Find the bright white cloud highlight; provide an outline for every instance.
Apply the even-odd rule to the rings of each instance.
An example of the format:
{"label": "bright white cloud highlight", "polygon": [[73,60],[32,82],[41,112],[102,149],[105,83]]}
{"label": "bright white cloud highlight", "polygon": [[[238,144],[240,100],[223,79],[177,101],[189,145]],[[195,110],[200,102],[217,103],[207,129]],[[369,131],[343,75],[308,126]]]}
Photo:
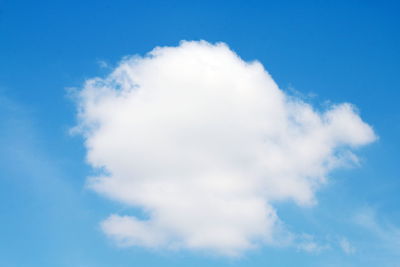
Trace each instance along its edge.
{"label": "bright white cloud highlight", "polygon": [[280,243],[279,231],[283,230],[272,203],[278,201],[292,200],[299,205],[312,205],[315,201],[315,191],[324,183],[330,170],[355,159],[351,149],[373,142],[375,136],[371,127],[362,121],[351,104],[334,105],[324,112],[317,112],[311,105],[284,94],[259,62],[246,62],[241,59],[223,43],[213,44],[202,42],[182,42],[178,47],[158,47],[144,57],[136,56],[125,58],[108,77],[89,79],[78,95],[79,123],[77,127],[84,137],[87,150],[87,160],[92,167],[102,169],[104,174],[89,178],[88,186],[97,192],[127,205],[140,208],[148,215],[147,220],[125,215],[112,215],[100,224],[105,233],[122,245],[158,248],[205,250],[227,255],[236,255],[261,243]]}

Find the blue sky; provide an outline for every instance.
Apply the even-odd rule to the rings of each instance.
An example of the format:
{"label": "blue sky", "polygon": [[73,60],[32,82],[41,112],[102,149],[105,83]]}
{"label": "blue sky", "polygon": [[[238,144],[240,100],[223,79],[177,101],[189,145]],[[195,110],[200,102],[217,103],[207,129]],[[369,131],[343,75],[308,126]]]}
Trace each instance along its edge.
{"label": "blue sky", "polygon": [[[400,215],[398,207],[400,190],[398,154],[400,127],[400,114],[397,109],[397,100],[400,95],[396,76],[400,68],[399,4],[393,1],[257,1],[0,1],[0,217],[0,266],[122,266],[387,266],[400,266]],[[318,204],[304,207],[287,200],[273,205],[289,232],[304,233],[321,248],[308,251],[295,246],[279,246],[263,245],[236,258],[188,250],[149,249],[138,246],[123,248],[116,246],[102,231],[98,224],[112,214],[129,210],[128,206],[110,200],[87,188],[87,177],[96,173],[85,160],[86,152],[82,137],[70,135],[70,129],[77,124],[75,103],[68,95],[66,88],[81,88],[87,79],[108,75],[125,55],[143,55],[157,46],[178,46],[180,40],[201,40],[212,43],[224,42],[245,61],[259,60],[282,90],[301,97],[318,109],[330,103],[350,102],[358,108],[362,120],[372,126],[379,139],[370,145],[355,150],[360,162],[359,166],[335,169],[328,174],[328,183],[315,192]]]}

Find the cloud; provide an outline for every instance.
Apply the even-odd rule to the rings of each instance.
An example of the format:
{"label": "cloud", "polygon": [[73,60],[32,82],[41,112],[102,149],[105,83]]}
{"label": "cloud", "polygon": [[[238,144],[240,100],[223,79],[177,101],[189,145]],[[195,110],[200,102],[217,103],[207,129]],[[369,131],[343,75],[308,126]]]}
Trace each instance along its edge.
{"label": "cloud", "polygon": [[341,249],[342,249],[344,253],[349,254],[354,254],[356,251],[355,247],[347,240],[347,238],[342,237],[339,241],[339,245]]}
{"label": "cloud", "polygon": [[100,68],[106,68],[104,69],[110,68],[109,63],[108,65],[107,61],[103,60],[98,60],[97,63]]}
{"label": "cloud", "polygon": [[387,221],[383,220],[383,218],[378,216],[376,211],[373,207],[367,206],[358,211],[353,218],[355,223],[364,229],[371,234],[376,239],[372,243],[377,247],[381,247],[385,251],[396,256],[400,256],[400,228],[392,223]]}
{"label": "cloud", "polygon": [[314,236],[307,234],[303,234],[295,236],[297,240],[295,240],[295,242],[297,249],[312,253],[317,253],[330,249],[330,246],[326,244],[322,244],[316,241]]}
{"label": "cloud", "polygon": [[328,171],[357,160],[352,149],[374,141],[375,136],[372,128],[362,121],[354,107],[348,103],[331,106],[323,112],[316,111],[312,106],[283,92],[259,62],[244,62],[225,43],[185,42],[176,47],[158,47],[143,57],[138,56],[126,57],[106,78],[94,78],[87,81],[77,97],[79,123],[75,129],[84,136],[88,163],[94,168],[101,170],[101,174],[88,179],[88,186],[100,194],[145,212],[146,219],[115,213],[100,224],[104,232],[122,246],[142,246],[152,248],[184,249],[208,251],[226,255],[237,255],[260,244],[278,244],[282,242],[283,224],[280,220],[273,205],[278,201],[292,201],[302,206],[316,204],[315,191],[326,182]]}

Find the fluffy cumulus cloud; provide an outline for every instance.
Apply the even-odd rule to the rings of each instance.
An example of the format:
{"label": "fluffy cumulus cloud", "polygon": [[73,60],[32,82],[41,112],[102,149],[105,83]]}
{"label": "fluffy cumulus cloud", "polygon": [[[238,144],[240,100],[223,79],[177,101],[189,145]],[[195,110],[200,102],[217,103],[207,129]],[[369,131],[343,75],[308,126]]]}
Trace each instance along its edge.
{"label": "fluffy cumulus cloud", "polygon": [[88,186],[98,193],[144,212],[145,216],[137,217],[127,214],[112,214],[101,223],[103,231],[120,245],[157,248],[201,250],[228,255],[237,255],[260,244],[276,244],[281,242],[282,225],[273,206],[277,201],[292,201],[298,205],[312,205],[315,201],[315,191],[326,182],[328,172],[356,159],[351,150],[374,141],[375,135],[370,126],[363,122],[351,104],[334,105],[321,113],[302,100],[287,96],[277,85],[259,61],[245,62],[224,43],[211,44],[201,40],[200,42],[182,42],[176,47],[157,47],[144,57],[135,56],[124,58],[108,77],[89,79],[78,93],[78,131],[84,136],[88,163],[100,171],[98,176],[88,178]]}

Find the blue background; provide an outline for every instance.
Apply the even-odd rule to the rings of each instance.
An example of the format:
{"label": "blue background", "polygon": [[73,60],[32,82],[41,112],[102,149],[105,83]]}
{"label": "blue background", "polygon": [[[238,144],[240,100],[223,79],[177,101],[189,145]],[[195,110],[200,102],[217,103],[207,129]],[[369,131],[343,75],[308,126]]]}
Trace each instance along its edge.
{"label": "blue background", "polygon": [[[128,266],[400,266],[400,177],[398,151],[400,147],[399,79],[400,63],[400,3],[396,1],[123,1],[36,1],[2,0],[0,4],[0,266],[75,266],[79,267]],[[114,67],[123,56],[134,54],[144,54],[156,46],[176,45],[182,40],[224,41],[244,59],[261,61],[282,89],[293,93],[293,87],[317,107],[329,100],[333,103],[350,102],[358,107],[364,120],[373,126],[380,138],[377,142],[359,151],[361,167],[332,172],[329,185],[318,192],[318,205],[311,208],[300,208],[291,203],[283,203],[278,206],[278,214],[292,231],[314,234],[318,241],[330,243],[330,248],[313,254],[291,248],[266,247],[248,253],[239,259],[229,259],[189,252],[150,251],[140,248],[118,249],[101,233],[98,223],[110,214],[124,208],[85,189],[85,178],[92,172],[85,163],[85,152],[80,138],[71,136],[68,132],[75,122],[75,108],[65,88],[78,87],[88,78],[107,74],[111,68],[102,68],[98,62],[104,61]],[[354,223],[352,219],[357,212],[366,208],[375,211],[382,231],[394,237],[390,240],[383,234],[366,229]],[[336,244],[335,239],[345,236],[356,248],[356,252],[347,256]]]}

